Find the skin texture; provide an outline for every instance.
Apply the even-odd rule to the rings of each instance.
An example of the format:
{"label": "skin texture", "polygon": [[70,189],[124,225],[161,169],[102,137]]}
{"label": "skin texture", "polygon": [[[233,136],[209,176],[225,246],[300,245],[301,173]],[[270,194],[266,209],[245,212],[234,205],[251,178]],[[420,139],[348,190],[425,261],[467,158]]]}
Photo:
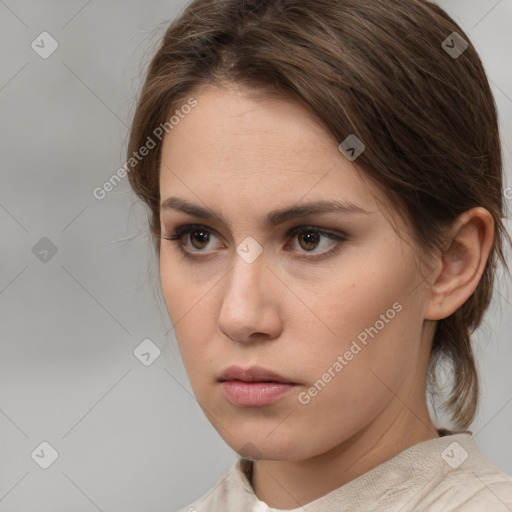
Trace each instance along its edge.
{"label": "skin texture", "polygon": [[[300,104],[291,100],[251,98],[236,86],[195,90],[198,105],[164,138],[160,174],[161,201],[173,196],[219,211],[226,222],[208,220],[169,208],[161,209],[162,238],[159,262],[162,290],[192,388],[199,404],[224,440],[243,457],[256,459],[252,483],[258,498],[273,507],[287,509],[302,506],[364,473],[408,447],[439,436],[426,408],[425,379],[430,347],[437,320],[448,316],[466,300],[479,281],[492,239],[492,219],[484,209],[474,209],[452,226],[445,252],[437,255],[420,269],[418,248],[398,214],[391,218],[387,196],[338,150],[339,142]],[[285,397],[266,407],[239,407],[229,402],[217,378],[230,365],[265,367],[298,384]],[[349,348],[360,333],[374,325],[395,303],[401,307],[358,352],[306,405],[299,400]],[[267,212],[319,200],[350,202],[367,212],[314,213],[276,226],[265,224]],[[235,249],[250,235],[264,250],[251,264],[238,255]],[[179,225],[200,224],[210,231],[209,240],[190,232],[174,243],[166,239]],[[308,225],[346,236],[341,243],[323,236],[310,242]],[[304,225],[304,232],[290,236],[289,229]],[[197,258],[185,258],[179,248],[180,244]]]}

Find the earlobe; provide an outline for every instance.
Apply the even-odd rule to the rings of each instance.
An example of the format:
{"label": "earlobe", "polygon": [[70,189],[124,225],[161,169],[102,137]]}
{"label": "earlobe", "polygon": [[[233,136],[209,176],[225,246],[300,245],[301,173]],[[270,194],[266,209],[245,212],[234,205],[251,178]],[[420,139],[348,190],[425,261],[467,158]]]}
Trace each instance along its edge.
{"label": "earlobe", "polygon": [[483,272],[492,247],[494,236],[494,221],[489,211],[481,207],[477,207],[465,212],[454,221],[449,232],[447,247],[439,256],[440,271],[431,287],[431,292],[425,315],[427,320],[440,320],[449,316],[466,302],[478,285]]}

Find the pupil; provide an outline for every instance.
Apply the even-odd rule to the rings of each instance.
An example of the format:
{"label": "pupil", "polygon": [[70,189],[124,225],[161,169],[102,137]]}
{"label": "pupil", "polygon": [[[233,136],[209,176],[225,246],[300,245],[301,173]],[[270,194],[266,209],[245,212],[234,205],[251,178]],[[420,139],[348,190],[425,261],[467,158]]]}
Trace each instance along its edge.
{"label": "pupil", "polygon": [[[198,241],[199,238],[199,241],[200,247],[204,247],[208,242],[208,237],[209,239],[208,233],[206,233],[202,231],[195,231],[191,234],[193,234],[192,241],[195,246],[194,241]],[[200,244],[204,243],[204,245]]]}
{"label": "pupil", "polygon": [[318,242],[319,234],[317,233],[309,232],[311,233],[304,234],[301,236],[301,240],[305,241],[307,247],[302,247],[309,250],[314,249]]}

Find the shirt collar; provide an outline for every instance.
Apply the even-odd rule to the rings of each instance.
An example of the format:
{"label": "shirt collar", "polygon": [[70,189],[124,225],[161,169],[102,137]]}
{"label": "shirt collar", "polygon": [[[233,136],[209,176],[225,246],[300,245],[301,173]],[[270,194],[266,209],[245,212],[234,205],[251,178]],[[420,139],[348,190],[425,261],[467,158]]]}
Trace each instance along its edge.
{"label": "shirt collar", "polygon": [[[252,461],[241,458],[234,463],[224,483],[228,486],[226,495],[237,495],[237,506],[252,512],[337,512],[345,508],[350,509],[372,508],[382,499],[389,499],[389,494],[396,494],[399,500],[406,501],[410,495],[411,499],[424,487],[435,480],[440,480],[458,464],[464,462],[469,453],[478,454],[478,449],[470,431],[452,432],[441,428],[440,437],[419,443],[410,447],[362,475],[325,495],[311,502],[303,504],[298,503],[297,508],[284,510],[269,507],[257,498],[251,485],[252,469]],[[472,457],[472,464],[478,464],[477,457]]]}

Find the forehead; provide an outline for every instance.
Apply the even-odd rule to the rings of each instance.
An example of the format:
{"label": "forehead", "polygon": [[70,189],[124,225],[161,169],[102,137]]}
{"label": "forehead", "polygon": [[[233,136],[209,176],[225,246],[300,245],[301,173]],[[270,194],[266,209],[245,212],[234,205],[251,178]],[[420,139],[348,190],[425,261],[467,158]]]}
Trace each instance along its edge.
{"label": "forehead", "polygon": [[301,201],[324,200],[342,200],[357,204],[365,209],[376,209],[375,197],[383,198],[381,192],[365,178],[363,173],[338,150],[339,143],[311,112],[297,101],[272,98],[251,98],[240,89],[211,87],[192,94],[198,104],[176,124],[164,138],[160,171],[160,185],[162,201],[169,195],[182,197],[197,203],[221,205],[227,209],[232,204],[240,211],[251,209],[263,214],[276,207]]}

